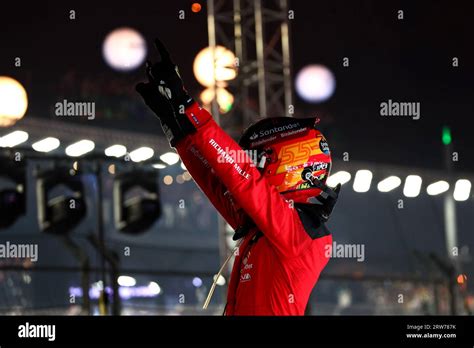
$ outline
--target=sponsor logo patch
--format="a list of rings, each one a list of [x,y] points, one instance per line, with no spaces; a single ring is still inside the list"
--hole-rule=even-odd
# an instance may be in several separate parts
[[[329,150],[329,146],[326,140],[325,139],[321,139],[319,143],[320,148],[323,153],[327,155],[328,155],[330,151]]]
[[[254,140],[258,138],[258,134],[256,133],[252,134],[249,138],[250,140]]]

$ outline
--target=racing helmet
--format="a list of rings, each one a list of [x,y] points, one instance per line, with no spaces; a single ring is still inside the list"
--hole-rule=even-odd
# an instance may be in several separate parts
[[[325,184],[331,170],[331,153],[327,142],[323,134],[316,128],[319,118],[272,117],[263,119],[253,124],[245,130],[238,144],[247,152],[252,162],[256,165],[263,176],[272,185],[286,198],[298,203],[314,203],[313,199],[331,190]]]

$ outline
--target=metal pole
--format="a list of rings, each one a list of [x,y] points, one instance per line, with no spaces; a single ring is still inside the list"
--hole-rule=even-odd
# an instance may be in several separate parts
[[[217,38],[216,35],[215,10],[215,5],[214,0],[208,0],[207,6],[208,10],[208,37],[209,47],[211,47],[212,57],[213,64],[215,64],[215,58],[214,57]],[[226,239],[225,222],[221,216],[217,213],[217,219],[219,242],[219,248],[220,264],[224,263],[227,258],[230,251],[227,245]],[[215,73],[215,66],[214,66],[213,73],[214,77],[213,81],[213,87],[214,97],[211,103],[211,112],[217,124],[220,124],[220,119],[219,108],[217,102],[216,84]],[[227,291],[227,285],[222,286],[223,291],[222,292],[224,298],[226,297]],[[228,276],[228,272],[224,272],[224,276]]]
[[[103,197],[102,186],[102,179],[101,170],[102,164],[99,160],[95,165],[96,165],[97,194],[97,224],[98,238],[99,242],[103,245],[105,240],[104,236],[103,217],[103,210],[102,201]],[[101,272],[102,288],[100,293],[99,302],[99,310],[101,315],[108,315],[108,299],[106,289],[107,285],[106,276],[106,262],[105,258],[101,253]],[[112,281],[116,281],[116,279],[112,279]]]
[[[282,18],[281,29],[282,56],[283,60],[283,72],[284,94],[284,98],[285,106],[284,114],[288,116],[292,116],[293,112],[290,113],[290,105],[292,105],[291,73],[291,64],[289,32],[288,13],[288,4],[287,0],[280,0],[280,5],[284,18]]]
[[[119,291],[118,281],[117,281],[119,274],[118,267],[119,269],[119,260],[116,254],[106,248],[104,244],[100,241],[99,237],[92,233],[88,237],[89,241],[98,252],[105,261],[109,262],[110,266],[110,272],[112,280],[112,290],[113,294],[112,309],[112,315],[121,315],[121,305]]]
[[[447,251],[450,259],[457,265],[458,257],[453,254],[453,250],[457,247],[458,243],[457,237],[456,214],[456,209],[454,199],[451,192],[448,191],[444,197],[444,218],[445,234]]]
[[[214,0],[208,0],[208,38],[209,46],[211,50],[212,61],[214,65],[213,70],[213,83],[212,87],[213,91],[213,95],[214,97],[211,103],[211,112],[215,120],[219,125],[220,119],[219,110],[217,102],[217,93],[215,71],[215,51],[217,38],[216,37],[216,30],[215,15]]]
[[[234,25],[235,47],[235,53],[239,60],[239,67],[243,62],[244,51],[243,44],[242,20],[241,5],[241,0],[233,0],[233,15]]]
[[[453,196],[453,190],[452,188],[445,193],[443,207],[445,234],[445,238],[449,261],[453,264],[453,268],[451,276],[449,280],[449,288],[451,295],[451,311],[452,315],[457,315],[457,300],[456,273],[460,271],[459,256],[453,253],[454,249],[458,247],[457,229],[456,208]],[[453,164],[451,159],[452,153],[452,143],[445,145],[445,165],[449,176],[452,177],[451,175],[453,171]]]
[[[456,217],[456,208],[453,196],[453,189],[451,189],[444,195],[444,221],[445,231],[446,245],[449,258],[457,265],[459,258],[453,254],[453,250],[458,246],[457,234]],[[450,144],[445,146],[445,166],[447,170],[449,176],[451,176],[453,169],[453,164],[451,159],[452,153],[452,144]]]
[[[89,276],[89,271],[90,267],[89,258],[85,250],[72,240],[71,235],[63,235],[65,236],[60,236],[60,240],[66,248],[70,250],[74,257],[78,260],[80,264],[81,282],[81,287],[83,294],[82,298],[83,298],[82,308],[83,314],[90,315],[91,313],[91,306],[89,292],[90,281]]]
[[[255,39],[256,43],[257,65],[258,88],[259,100],[259,109],[260,117],[267,117],[267,110],[266,87],[265,64],[264,31],[263,33],[263,14],[261,0],[255,0],[254,4],[255,12],[255,32],[256,36]]]
[[[235,53],[239,63],[238,69],[239,73],[238,80],[239,78],[239,87],[240,96],[239,100],[240,104],[240,108],[242,115],[242,123],[245,129],[252,120],[251,112],[248,106],[248,98],[247,71],[243,68],[247,65],[246,54],[246,50],[244,37],[244,32],[242,20],[242,4],[241,0],[233,0],[233,11],[234,31],[235,49]]]

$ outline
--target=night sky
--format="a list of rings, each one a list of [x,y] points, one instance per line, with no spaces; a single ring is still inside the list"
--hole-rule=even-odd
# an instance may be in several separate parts
[[[289,7],[296,12],[291,24],[292,67],[293,76],[306,64],[319,63],[328,66],[336,76],[336,91],[332,98],[321,104],[309,104],[295,96],[296,113],[300,116],[321,115],[323,128],[336,158],[349,151],[351,160],[398,164],[409,167],[425,167],[439,169],[443,168],[441,134],[441,127],[448,124],[452,129],[455,151],[459,152],[460,161],[454,165],[457,171],[474,170],[473,152],[474,144],[473,130],[474,104],[474,59],[472,37],[474,30],[474,4],[448,1],[318,1],[292,0]],[[30,103],[27,117],[53,118],[52,107],[56,101],[69,96],[70,91],[63,89],[64,75],[73,74],[79,82],[84,79],[96,87],[87,89],[96,94],[117,85],[122,87],[113,97],[98,103],[99,107],[112,108],[112,113],[100,115],[94,126],[131,129],[162,134],[158,122],[150,115],[128,113],[114,118],[114,112],[124,100],[140,101],[132,88],[143,76],[142,68],[130,73],[119,73],[110,69],[102,59],[101,46],[106,34],[117,27],[126,26],[137,29],[144,35],[148,43],[150,58],[154,59],[153,38],[158,35],[167,45],[180,69],[191,94],[198,95],[200,87],[192,74],[192,63],[195,56],[207,43],[207,27],[205,1],[201,13],[190,12],[192,1],[135,1],[131,2],[119,1],[80,2],[76,1],[2,2],[0,14],[0,74],[15,77],[27,88]],[[421,103],[421,119],[416,121],[406,117],[385,118],[380,116],[380,103],[389,100]],[[14,67],[14,57],[22,57],[22,68]],[[186,20],[178,20],[179,9],[186,10]],[[70,8],[76,10],[76,20],[70,20],[68,16]],[[350,58],[350,67],[342,67],[343,57]],[[452,57],[459,57],[459,67],[452,67]],[[397,19],[397,10],[404,10],[404,20]]]

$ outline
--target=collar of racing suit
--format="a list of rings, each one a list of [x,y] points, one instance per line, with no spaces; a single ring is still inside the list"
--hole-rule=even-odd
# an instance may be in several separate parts
[[[295,203],[294,205],[306,231],[311,238],[315,239],[323,236],[329,234],[329,232],[325,226],[324,221],[322,217],[322,212],[321,205],[317,204],[299,203]],[[236,229],[233,236],[233,240],[238,240],[247,235],[250,231],[250,230],[256,226],[254,222],[247,216],[245,219],[243,224]],[[257,239],[263,234],[260,230],[258,233]]]
[[[248,234],[253,227],[255,227],[255,223],[247,216],[246,216],[242,225],[239,226],[235,231],[233,236],[233,240],[235,241],[240,239]]]

